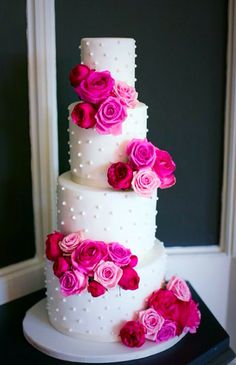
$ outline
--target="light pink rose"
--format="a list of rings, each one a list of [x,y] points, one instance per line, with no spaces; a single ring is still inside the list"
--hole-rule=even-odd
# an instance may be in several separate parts
[[[84,239],[82,231],[79,231],[75,233],[72,233],[64,237],[62,241],[59,242],[59,245],[62,251],[66,253],[72,253],[75,249],[80,243]]]
[[[118,98],[110,96],[101,104],[95,116],[97,123],[95,127],[98,133],[104,135],[109,134],[118,135],[122,133],[122,124],[125,120],[127,116],[126,108],[122,105]]]
[[[118,283],[121,278],[123,273],[122,269],[110,261],[102,261],[96,266],[94,274],[94,279],[107,289],[111,289],[115,287]]]
[[[158,177],[155,172],[150,169],[143,169],[136,172],[134,172],[134,176],[132,182],[132,187],[135,192],[140,195],[146,197],[152,196],[153,192],[154,193],[155,189],[159,187],[161,183],[159,178]]]
[[[116,96],[118,96],[118,97],[122,103],[128,107],[133,108],[135,108],[138,102],[137,97],[138,97],[138,93],[136,91],[134,87],[130,86],[124,82],[120,81],[116,83],[113,90]]]
[[[189,301],[191,298],[191,293],[185,281],[178,277],[174,276],[172,276],[170,280],[167,284],[166,288],[172,292],[177,298],[183,301]]]
[[[126,150],[130,160],[130,162],[133,168],[137,170],[144,168],[150,168],[153,166],[156,159],[156,149],[154,145],[150,142],[147,141],[147,139],[134,139],[129,142],[129,143]]]
[[[84,274],[78,270],[74,270],[70,271],[70,270],[64,273],[60,278],[60,283],[61,291],[64,296],[67,296],[80,293],[87,287],[88,281],[88,277]]]
[[[108,253],[111,260],[118,266],[120,266],[120,267],[129,265],[129,264],[131,260],[131,250],[118,243],[114,242],[108,244]]]
[[[89,275],[93,275],[93,271],[98,263],[102,260],[106,260],[108,256],[107,245],[103,242],[101,241],[83,240],[77,247],[73,252],[71,256],[72,264],[72,266],[76,269],[81,271]]]
[[[157,343],[167,341],[176,336],[177,328],[176,323],[170,320],[165,320],[165,321],[157,335],[156,340]]]
[[[140,311],[139,314],[139,318],[138,318],[140,322],[146,329],[145,337],[150,340],[155,341],[158,333],[162,327],[165,320],[164,319],[157,311],[152,308],[148,308],[147,310]]]
[[[115,81],[111,76],[110,72],[108,71],[96,72],[98,71],[91,71],[87,77],[81,81],[81,82],[75,89],[76,92],[83,101],[89,102],[93,104],[97,104],[101,102],[107,98],[110,94],[114,86]]]

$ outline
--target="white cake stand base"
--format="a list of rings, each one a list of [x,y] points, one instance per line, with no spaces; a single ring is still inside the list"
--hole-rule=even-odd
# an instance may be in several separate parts
[[[40,301],[28,310],[23,321],[23,329],[25,337],[31,345],[42,352],[52,357],[73,362],[99,363],[118,362],[138,359],[150,356],[166,350],[173,346],[183,338],[183,335],[174,338],[165,343],[159,344],[149,341],[148,341],[140,348],[129,348],[118,342],[111,342],[111,343],[87,341],[73,338],[65,335],[57,331],[49,322],[46,309],[46,298]]]

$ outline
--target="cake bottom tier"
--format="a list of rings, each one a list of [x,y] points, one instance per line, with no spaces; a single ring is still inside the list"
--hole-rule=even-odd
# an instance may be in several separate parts
[[[65,334],[74,337],[86,339],[93,341],[101,341],[110,342],[119,341],[119,333],[120,329],[125,322],[129,320],[135,319],[136,312],[145,307],[147,297],[155,290],[159,289],[164,278],[166,263],[166,256],[164,246],[160,241],[156,240],[154,247],[145,258],[143,258],[135,269],[140,277],[140,282],[138,290],[124,290],[119,287],[107,291],[103,296],[93,298],[89,292],[85,291],[78,295],[74,295],[65,297],[61,294],[59,282],[58,278],[54,275],[51,262],[47,261],[46,268],[47,290],[47,304],[49,319],[53,327]]]

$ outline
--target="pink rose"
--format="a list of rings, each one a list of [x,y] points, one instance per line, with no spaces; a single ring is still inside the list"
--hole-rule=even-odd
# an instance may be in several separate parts
[[[74,250],[80,243],[84,238],[82,231],[79,231],[75,233],[72,233],[64,237],[62,241],[59,242],[59,245],[62,251],[69,254],[73,252]]]
[[[49,260],[54,261],[60,256],[62,256],[62,252],[59,246],[59,242],[63,239],[64,235],[62,233],[55,231],[54,233],[50,234],[47,235],[46,246],[46,256]]]
[[[191,298],[191,293],[185,281],[180,278],[176,277],[177,276],[172,276],[172,277],[168,283],[167,284],[166,288],[172,292],[177,298],[183,301],[189,301]]]
[[[132,167],[137,170],[144,168],[151,168],[154,164],[156,157],[156,149],[154,145],[146,140],[145,138],[144,140],[138,139],[134,139],[129,142],[129,143],[127,147],[127,153],[129,157]]]
[[[131,267],[128,266],[123,268],[123,274],[118,284],[125,290],[135,290],[139,287],[139,283],[140,279],[136,271]]]
[[[58,257],[56,261],[54,262],[53,267],[54,274],[59,278],[67,271],[69,270],[70,266],[69,262],[65,257],[61,256],[62,257]]]
[[[175,184],[176,183],[176,179],[173,173],[175,171],[176,167],[176,166],[170,154],[166,151],[156,148],[156,159],[154,164],[153,169],[161,180],[160,188],[162,189],[169,188]]]
[[[122,162],[116,162],[118,163],[113,163],[109,168],[107,173],[108,183],[116,190],[125,190],[131,188],[131,182],[133,178],[133,171],[131,167],[126,163]]]
[[[186,302],[178,300],[175,311],[172,312],[172,319],[176,322],[177,326],[177,335],[178,335],[184,331],[185,332],[195,333],[198,327],[199,327],[201,316],[200,312],[198,308],[198,304],[194,301],[191,298],[190,301]]]
[[[144,326],[146,330],[145,335],[146,338],[150,340],[155,341],[158,333],[162,327],[165,320],[164,319],[160,314],[152,308],[148,308],[147,310],[140,311],[139,314],[139,319],[140,323]]]
[[[170,291],[165,289],[160,289],[156,291],[150,296],[150,297],[148,301],[148,306],[154,309],[166,319],[175,320],[176,316],[176,312],[178,315],[178,305],[179,301],[175,295]]]
[[[94,279],[107,289],[111,289],[115,287],[118,283],[122,276],[123,272],[121,268],[117,266],[114,262],[108,261],[102,261],[96,266],[94,274]]]
[[[175,174],[172,174],[170,175],[160,179],[161,181],[160,189],[164,189],[172,187],[176,183],[176,179],[174,175]]]
[[[81,293],[86,287],[88,283],[88,277],[84,274],[81,272],[77,270],[73,270],[71,271],[67,271],[61,276],[59,280],[60,280],[61,291],[64,296],[67,296]]]
[[[102,260],[106,260],[108,255],[107,249],[107,245],[103,242],[100,241],[84,240],[77,247],[73,252],[71,256],[72,262],[72,266],[76,269],[80,270],[85,273],[89,275],[93,275],[93,271],[97,264]]]
[[[103,295],[106,291],[106,289],[101,284],[94,280],[90,282],[88,286],[88,292],[90,292],[93,297],[97,297]]]
[[[160,186],[160,180],[157,176],[155,172],[150,169],[143,169],[133,173],[134,174],[133,179],[131,184],[134,191],[141,196],[147,197],[152,196],[153,192]]]
[[[82,80],[81,82],[75,89],[76,92],[83,101],[89,102],[93,104],[97,104],[101,102],[107,98],[110,94],[114,86],[114,80],[111,76],[110,72],[108,71],[99,72],[95,71],[91,71],[87,78]]]
[[[135,267],[137,265],[138,261],[138,257],[135,255],[131,255],[130,260],[129,266],[131,267]]]
[[[70,72],[69,77],[70,82],[73,87],[77,87],[83,79],[87,78],[90,73],[90,68],[85,65],[79,64],[72,68]]]
[[[128,107],[133,108],[135,108],[138,102],[137,99],[138,95],[134,87],[128,85],[124,82],[121,81],[116,83],[113,90],[115,94],[120,100],[122,103]]]
[[[71,114],[71,118],[74,124],[75,124],[85,129],[92,128],[96,123],[95,115],[97,111],[95,107],[92,104],[84,102],[80,102],[75,105],[75,106]]]
[[[158,343],[162,342],[167,341],[176,336],[177,327],[175,322],[169,320],[165,320],[165,321],[157,335],[156,340],[157,344]]]
[[[160,178],[163,178],[170,175],[175,171],[176,167],[176,166],[170,154],[166,151],[156,148],[156,152],[155,150],[156,156],[155,163],[153,167],[153,168],[157,174]]]
[[[120,266],[120,267],[129,265],[129,264],[131,260],[131,250],[118,243],[114,242],[108,244],[108,253],[111,260],[118,266]]]
[[[137,321],[129,321],[121,328],[120,332],[120,336],[123,343],[125,345],[129,347],[141,347],[145,342],[145,329],[143,325]]]
[[[121,126],[125,119],[126,119],[127,115],[125,107],[122,105],[118,98],[110,96],[101,104],[96,115],[95,116],[97,122],[96,127],[97,132],[104,135],[109,134],[117,135],[122,133],[122,128]]]

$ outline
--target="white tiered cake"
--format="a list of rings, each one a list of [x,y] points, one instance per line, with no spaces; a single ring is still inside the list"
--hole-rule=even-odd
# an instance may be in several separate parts
[[[107,169],[110,163],[125,160],[125,150],[130,139],[135,138],[145,139],[147,127],[147,106],[141,102],[136,107],[130,110],[124,124],[122,134],[116,136],[110,135],[100,135],[93,129],[84,129],[77,126],[70,120],[69,124],[70,144],[71,172],[66,172],[59,177],[57,206],[58,210],[58,230],[65,234],[83,230],[86,238],[108,242],[120,242],[129,248],[139,259],[137,271],[141,279],[139,288],[134,291],[121,290],[117,287],[97,298],[92,298],[90,293],[83,293],[66,297],[61,294],[58,279],[53,272],[51,262],[48,262],[47,279],[48,311],[51,324],[60,331],[72,336],[80,336],[99,341],[117,341],[120,328],[124,321],[133,318],[135,312],[143,308],[145,300],[150,293],[159,288],[164,278],[166,258],[163,244],[155,240],[156,190],[150,198],[138,196],[134,191],[115,191],[110,188],[107,181]],[[135,85],[135,41],[131,39],[97,38],[84,38],[81,43],[81,62],[99,71],[106,70],[110,71],[114,78],[118,78],[130,85]],[[72,109],[70,105],[70,115]]]
[[[49,235],[46,242],[46,254],[48,259],[46,265],[47,299],[48,316],[51,324],[54,328],[70,337],[78,338],[82,341],[113,342],[121,342],[130,347],[141,347],[146,339],[159,343],[166,341],[187,331],[194,332],[198,326],[200,317],[196,304],[192,301],[190,292],[185,282],[179,278],[173,277],[168,284],[164,281],[166,261],[166,256],[163,244],[155,238],[156,226],[155,220],[156,214],[157,188],[168,188],[175,184],[174,170],[175,165],[170,155],[156,147],[146,139],[147,125],[147,106],[137,100],[137,94],[134,87],[135,81],[135,40],[126,38],[84,38],[81,42],[81,63],[71,70],[70,81],[80,100],[69,106],[69,122],[70,170],[59,177],[57,194],[58,224],[57,231]],[[189,313],[183,322],[183,315],[175,317],[173,313],[184,313]],[[178,306],[178,311],[172,312],[173,305]]]

